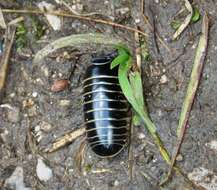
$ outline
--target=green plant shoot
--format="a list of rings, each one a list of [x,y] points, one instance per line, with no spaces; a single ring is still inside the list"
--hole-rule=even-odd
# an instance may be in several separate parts
[[[113,68],[118,65],[119,65],[118,73],[118,77],[121,88],[125,96],[135,111],[140,117],[143,122],[144,122],[146,127],[154,140],[159,149],[162,156],[167,163],[171,163],[169,155],[162,142],[154,124],[151,120],[148,114],[144,101],[142,84],[141,75],[138,71],[130,72],[130,70],[132,66],[132,57],[129,50],[124,47],[120,46],[117,46],[118,51],[119,55],[115,58],[111,64],[111,68]]]
[[[192,23],[195,23],[200,20],[201,16],[198,8],[194,7],[193,10],[193,14],[191,20]]]

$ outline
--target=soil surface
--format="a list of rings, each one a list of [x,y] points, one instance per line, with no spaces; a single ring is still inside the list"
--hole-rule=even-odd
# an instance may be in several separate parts
[[[28,31],[27,35],[28,39],[27,46],[18,52],[14,46],[12,53],[4,97],[1,99],[0,116],[0,189],[14,189],[19,190],[27,188],[35,189],[64,190],[68,189],[91,190],[110,190],[114,189],[133,190],[149,190],[160,189],[158,183],[166,176],[169,167],[161,157],[157,148],[154,144],[152,139],[143,125],[134,127],[132,138],[133,172],[133,180],[129,181],[128,166],[128,148],[112,159],[100,159],[89,149],[85,150],[85,161],[82,167],[82,174],[78,172],[75,160],[80,145],[84,138],[78,138],[72,143],[60,149],[53,153],[47,154],[37,151],[43,147],[49,147],[54,140],[72,130],[83,126],[82,100],[81,93],[82,80],[85,70],[90,63],[91,54],[105,50],[104,46],[88,44],[75,49],[71,47],[61,49],[47,56],[42,63],[36,64],[32,62],[34,55],[47,44],[61,37],[76,34],[99,32],[123,39],[134,53],[137,45],[134,39],[134,34],[130,31],[92,22],[69,18],[61,18],[61,31],[54,31],[43,15],[35,15],[45,27],[45,33],[37,42],[33,36],[30,14],[23,14],[24,21]],[[148,34],[146,41],[151,58],[150,60],[142,59],[144,91],[150,115],[167,149],[171,154],[176,141],[176,130],[183,100],[191,71],[196,48],[201,31],[202,18],[196,23],[190,25],[177,41],[172,41],[171,37],[174,31],[171,26],[171,22],[175,16],[185,5],[179,1],[167,0],[144,0],[144,14],[148,17],[151,24],[169,47],[171,51],[167,50],[155,37],[154,33],[149,28],[141,15],[141,1],[119,0],[107,0],[71,1],[67,0],[66,2],[81,14],[96,12],[100,14],[89,16],[108,20],[128,26],[137,27]],[[217,189],[217,183],[212,180],[216,178],[217,159],[216,150],[209,144],[217,141],[217,103],[216,99],[217,89],[217,52],[217,2],[213,0],[204,1],[196,0],[191,4],[199,9],[201,16],[207,10],[211,22],[207,57],[199,88],[191,113],[189,124],[177,163],[186,176],[199,168],[206,169],[210,175],[204,176],[199,172],[200,179],[193,182],[206,189]],[[194,189],[181,175],[173,173],[172,179],[161,189],[175,190]],[[18,9],[29,8],[36,9],[39,1],[23,0],[11,1],[7,0],[0,3],[1,8],[13,8]],[[37,173],[38,161],[42,158],[48,167],[53,171],[48,180],[41,180]],[[52,92],[51,87],[55,80],[70,79],[69,87],[59,92]],[[8,180],[17,167],[21,168],[21,181],[11,185]],[[56,8],[70,12],[65,6],[51,0],[46,2],[53,4]],[[4,13],[6,23],[21,15]],[[203,180],[207,186],[201,184]],[[1,34],[5,33],[1,29]]]

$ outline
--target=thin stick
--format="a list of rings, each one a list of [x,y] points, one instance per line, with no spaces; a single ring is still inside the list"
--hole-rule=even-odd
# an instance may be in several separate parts
[[[174,149],[174,153],[172,159],[170,167],[166,181],[170,178],[173,168],[176,162],[177,154],[178,156],[184,137],[187,128],[187,124],[189,119],[191,110],[195,97],[198,87],[205,60],[206,53],[208,42],[208,37],[209,21],[206,12],[203,18],[202,28],[202,32],[196,52],[192,71],[190,79],[187,90],[185,99],[183,103],[182,110],[180,115],[179,124],[177,129],[177,133],[178,137],[176,145]]]
[[[132,183],[133,180],[133,148],[132,144],[133,132],[134,132],[133,127],[133,123],[131,119],[130,130],[129,142],[128,157],[128,165],[129,179]]]
[[[5,85],[7,74],[8,69],[8,65],[10,58],[11,49],[13,44],[16,28],[17,27],[13,27],[11,32],[11,28],[7,28],[6,33],[6,42],[5,49],[4,53],[0,62],[0,99],[1,97],[2,95],[3,97],[3,92]]]
[[[135,36],[135,40],[136,44],[135,42],[136,50],[136,59],[137,69],[138,67],[140,74],[141,72],[141,52],[140,41],[138,32],[135,32],[134,38]]]
[[[56,140],[51,146],[51,148],[47,148],[42,150],[44,152],[50,153],[56,151],[66,145],[71,143],[79,137],[85,134],[85,129],[84,127],[82,128],[77,129],[65,134],[61,137]]]
[[[5,13],[12,13],[29,14],[49,14],[59,16],[75,18],[80,20],[84,20],[99,23],[109,25],[115,27],[117,27],[128,30],[132,32],[137,32],[145,37],[149,36],[148,35],[142,31],[135,28],[134,28],[120,24],[109,21],[104,20],[100,19],[96,19],[84,16],[74,15],[69,13],[56,11],[49,11],[31,10],[27,10],[21,9],[17,10],[9,9],[2,9],[2,12]]]

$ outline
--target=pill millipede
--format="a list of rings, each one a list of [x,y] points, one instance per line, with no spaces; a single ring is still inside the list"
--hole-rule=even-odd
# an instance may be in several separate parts
[[[85,127],[86,131],[86,135],[89,146],[95,154],[101,157],[113,157],[120,153],[127,145],[129,141],[129,132],[131,116],[131,111],[130,106],[123,93],[120,86],[118,79],[118,67],[110,69],[111,62],[118,56],[118,52],[116,50],[109,53],[100,55],[96,55],[92,57],[90,66],[87,69],[84,77],[83,84],[83,106]]]

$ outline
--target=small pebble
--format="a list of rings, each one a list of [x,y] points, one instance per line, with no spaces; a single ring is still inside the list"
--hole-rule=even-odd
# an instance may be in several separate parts
[[[34,127],[34,131],[37,132],[41,131],[40,130],[40,125],[38,125]]]
[[[60,30],[61,28],[61,21],[60,17],[56,16],[57,15],[45,14],[45,16],[47,19],[47,20],[51,26],[54,30]],[[47,1],[43,1],[39,3],[38,3],[37,7],[38,5],[38,7],[41,11],[46,10],[49,12],[49,11],[53,11],[55,10],[55,6],[52,4],[45,2]]]
[[[58,73],[58,75],[60,78],[64,75],[62,73]]]
[[[120,181],[116,180],[115,179],[114,186],[119,186],[119,182]]]
[[[5,144],[7,142],[7,138],[9,133],[7,129],[4,130],[4,131],[0,133],[0,137],[2,138],[0,138]]]
[[[138,18],[136,19],[135,20],[136,25],[137,24],[140,23],[141,20]]]
[[[44,121],[42,121],[40,127],[40,129],[46,132],[50,131],[50,130],[52,127],[53,126],[49,123]]]
[[[139,139],[145,139],[146,137],[144,133],[139,133],[138,136]]]
[[[58,92],[64,90],[68,87],[69,83],[70,82],[66,79],[60,79],[62,80],[58,80],[54,81],[53,85],[51,87],[51,91],[54,92]]]
[[[176,159],[176,161],[180,162],[183,161],[183,156],[180,154],[179,154]]]
[[[110,1],[106,0],[104,2],[105,5],[109,4],[109,2]]]
[[[31,188],[25,187],[23,174],[23,168],[18,166],[14,171],[11,176],[7,179],[6,178],[5,185],[5,186],[11,188],[15,190],[31,190]]]
[[[52,170],[45,164],[41,158],[38,158],[37,166],[36,167],[36,171],[38,178],[42,181],[48,181],[53,175]]]
[[[71,102],[72,101],[66,99],[64,100],[60,100],[59,105],[65,107],[65,106],[69,106]]]
[[[166,75],[162,75],[160,81],[161,84],[164,84],[168,82],[168,79]]]
[[[32,95],[35,99],[38,95],[38,93],[37,92],[33,92]]]
[[[46,77],[50,76],[49,75],[49,72],[48,67],[44,66],[42,66],[41,69]]]
[[[11,93],[9,96],[12,98],[14,98],[16,94],[15,93]]]
[[[129,13],[130,9],[127,7],[122,7],[124,8],[116,9],[116,12],[122,14],[120,15],[124,15],[128,13]]]
[[[30,98],[30,99],[25,100],[22,102],[23,108],[29,108],[33,106],[34,105],[34,101]]]
[[[214,151],[217,152],[217,140],[213,140],[210,142],[205,144],[205,145]]]
[[[28,109],[28,116],[31,117],[38,115],[37,114],[37,106],[35,105],[31,107]]]
[[[16,107],[13,107],[13,109],[8,109],[8,112],[7,117],[9,121],[15,123],[19,122],[20,118],[20,109]]]
[[[199,167],[198,168],[194,168],[192,172],[190,173],[188,173],[188,178],[196,184],[197,184],[207,190],[216,190],[217,188],[217,177],[216,172],[215,172],[211,170],[206,169],[208,168]]]
[[[84,8],[83,4],[78,3],[77,6],[77,11],[82,12]]]

